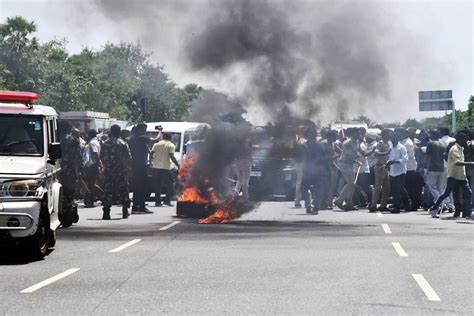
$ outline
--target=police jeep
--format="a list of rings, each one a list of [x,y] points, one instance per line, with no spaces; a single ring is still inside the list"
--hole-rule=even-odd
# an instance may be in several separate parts
[[[37,94],[25,92],[0,92],[0,241],[4,244],[20,244],[22,251],[35,258],[43,258],[47,253],[49,248],[55,245],[57,228],[60,224],[58,214],[61,209],[62,193],[61,185],[58,181],[59,161],[61,153],[57,129],[57,113],[53,108],[39,105],[32,105],[40,98]]]

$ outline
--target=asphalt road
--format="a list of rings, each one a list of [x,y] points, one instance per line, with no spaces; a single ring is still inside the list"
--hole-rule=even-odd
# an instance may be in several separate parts
[[[226,225],[201,225],[192,220],[175,218],[175,209],[170,207],[150,208],[156,212],[150,215],[134,215],[125,220],[120,220],[120,208],[113,208],[112,221],[101,221],[101,209],[80,209],[81,219],[77,225],[59,231],[56,248],[43,261],[29,262],[17,254],[3,250],[0,261],[0,313],[7,315],[58,315],[181,314],[301,314],[338,315],[359,314],[388,315],[443,315],[447,314],[472,315],[474,302],[473,221],[433,219],[423,212],[395,214],[374,214],[364,210],[351,212],[321,211],[319,215],[306,215],[303,209],[296,209],[288,202],[264,202],[258,209]]]

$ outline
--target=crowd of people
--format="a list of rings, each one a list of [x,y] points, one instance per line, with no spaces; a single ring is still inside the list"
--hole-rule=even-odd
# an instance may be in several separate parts
[[[393,130],[385,129],[376,134],[368,132],[363,128],[351,128],[341,131],[322,129],[319,136],[315,128],[301,127],[295,146],[296,191],[295,196],[295,207],[302,207],[302,200],[308,214],[316,214],[321,210],[330,210],[334,207],[347,211],[368,208],[370,212],[391,212],[427,210],[431,216],[436,217],[443,211],[453,213],[452,218],[471,218],[473,197],[472,190],[474,175],[474,134],[468,130],[459,131],[452,138],[447,128],[426,131],[398,128]],[[85,207],[94,207],[96,201],[101,201],[104,221],[111,219],[110,211],[112,205],[122,205],[122,218],[128,218],[130,206],[132,215],[154,213],[146,207],[146,201],[150,194],[149,172],[153,180],[151,191],[155,192],[155,206],[171,205],[174,194],[174,182],[171,170],[172,163],[180,167],[174,155],[176,149],[169,134],[160,130],[156,139],[146,136],[147,125],[143,123],[134,126],[130,132],[114,124],[107,133],[99,133],[92,129],[82,138],[78,130],[68,125],[62,127],[61,182],[63,186],[63,211],[59,218],[66,228],[79,220],[76,199],[83,198]],[[234,191],[243,193],[243,198],[248,199],[249,177],[252,166],[251,151],[247,158],[235,161],[236,185]],[[161,189],[166,188],[166,195],[162,200]],[[133,190],[132,200],[128,197]]]
[[[471,218],[473,197],[472,190],[474,179],[474,136],[472,131],[466,129],[456,133],[454,138],[450,136],[448,127],[435,130],[421,131],[414,129],[385,129],[379,134],[367,133],[366,128],[352,128],[339,132],[332,130],[323,129],[319,138],[314,128],[301,127],[296,145],[297,149],[296,173],[297,177],[295,207],[302,207],[301,200],[305,202],[306,213],[316,214],[321,210],[330,210],[335,206],[342,210],[349,211],[367,207],[370,212],[385,212],[398,213],[402,210],[409,212],[424,209],[433,217],[438,217],[442,211],[453,212],[452,218]]]
[[[161,193],[161,186],[166,188],[166,196],[162,202],[161,194],[155,194],[155,206],[170,205],[174,194],[173,178],[171,174],[170,165],[172,161],[179,169],[179,164],[174,156],[175,146],[171,141],[171,135],[160,130],[156,139],[146,136],[147,125],[142,123],[133,127],[131,131],[123,130],[117,125],[112,125],[107,133],[98,134],[93,128],[87,132],[87,137],[83,139],[79,131],[66,124],[62,127],[62,137],[61,144],[62,152],[60,181],[63,187],[63,211],[60,215],[60,220],[64,228],[79,220],[77,209],[77,199],[83,197],[85,208],[93,207],[96,201],[101,201],[103,210],[102,220],[111,220],[110,210],[112,205],[122,205],[122,218],[128,218],[130,206],[132,214],[148,214],[153,212],[146,207],[145,201],[149,195],[148,170],[148,165],[150,161],[154,184],[159,190],[152,190]],[[130,191],[133,191],[132,204],[130,198]]]

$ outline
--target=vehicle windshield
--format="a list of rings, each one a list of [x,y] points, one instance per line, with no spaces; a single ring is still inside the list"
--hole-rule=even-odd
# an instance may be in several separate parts
[[[169,132],[170,135],[171,133],[171,140],[175,146],[175,152],[179,152],[180,151],[181,139],[181,133],[173,132]],[[156,138],[158,134],[158,132],[154,132],[154,131],[152,132],[146,132],[146,136],[150,137],[151,138]]]
[[[43,127],[42,118],[38,116],[12,115],[0,115],[0,155],[40,156],[43,156]]]

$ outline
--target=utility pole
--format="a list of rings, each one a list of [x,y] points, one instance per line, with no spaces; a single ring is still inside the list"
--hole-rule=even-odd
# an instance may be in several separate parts
[[[148,110],[148,98],[144,97],[142,97],[140,101],[141,101],[141,108],[142,112],[143,122],[147,122],[148,114],[147,116]]]
[[[456,133],[456,114],[455,103],[453,99],[452,104],[452,130],[453,134]]]

